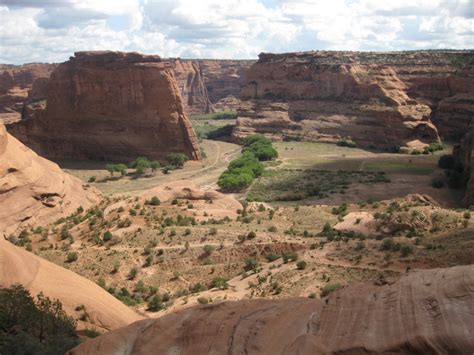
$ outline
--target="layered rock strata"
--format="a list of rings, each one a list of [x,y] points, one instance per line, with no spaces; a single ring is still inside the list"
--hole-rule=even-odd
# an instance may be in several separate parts
[[[58,65],[47,84],[46,108],[37,112],[29,119],[25,119],[9,126],[9,131],[24,143],[40,154],[49,158],[87,159],[102,160],[130,160],[140,156],[162,160],[171,152],[180,152],[185,154],[191,159],[199,159],[200,155],[194,131],[184,109],[172,67],[161,60],[160,56],[147,56],[143,54],[106,51],[102,52],[78,52],[66,62]]]
[[[321,51],[317,52],[274,54],[261,54],[258,61],[247,72],[247,83],[241,93],[242,103],[234,136],[237,139],[254,132],[277,134],[290,139],[303,139],[307,140],[352,138],[363,146],[375,145],[384,148],[403,146],[418,140],[427,143],[438,140],[438,133],[432,121],[438,122],[443,137],[449,138],[466,128],[464,119],[455,119],[454,129],[449,129],[451,119],[443,117],[442,111],[455,112],[448,98],[468,91],[472,81],[468,78],[465,83],[454,84],[453,77],[459,77],[459,68],[464,66],[474,54],[469,51],[432,51],[378,53]]]

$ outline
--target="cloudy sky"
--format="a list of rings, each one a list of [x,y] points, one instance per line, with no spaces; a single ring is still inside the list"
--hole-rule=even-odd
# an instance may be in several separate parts
[[[474,0],[212,0],[0,0],[0,63],[51,62],[65,61],[74,51],[107,49],[158,54],[165,57],[202,58],[256,58],[259,52],[283,52],[325,49],[344,50],[388,50],[454,48],[465,49],[474,47]]]

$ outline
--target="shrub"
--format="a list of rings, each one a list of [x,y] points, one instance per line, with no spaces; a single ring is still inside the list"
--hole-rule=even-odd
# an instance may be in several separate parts
[[[280,258],[281,256],[277,254],[273,253],[269,253],[264,257],[270,262],[272,262]]]
[[[276,232],[277,232],[277,227],[273,226],[270,226],[268,229],[268,231],[273,233]]]
[[[467,212],[464,212],[463,217],[464,219],[469,220],[471,217],[471,213],[469,211],[465,211]]]
[[[112,233],[110,231],[106,231],[103,236],[103,241],[105,242],[110,241],[113,237]]]
[[[215,277],[212,281],[212,287],[217,288],[220,290],[227,289],[228,287],[227,279],[226,279],[223,277]]]
[[[302,261],[298,261],[296,265],[298,270],[304,270],[306,268],[307,264],[304,260],[300,260]]]
[[[145,205],[157,206],[161,204],[161,203],[160,199],[156,196],[154,196],[149,200],[145,200]]]
[[[188,159],[186,155],[181,153],[171,153],[167,155],[167,159],[170,165],[174,167],[175,168],[181,168],[185,165],[184,164]]]
[[[456,160],[453,155],[443,155],[439,158],[438,162],[438,166],[443,169],[454,169],[454,168],[456,164]]]
[[[154,295],[148,303],[147,311],[154,312],[156,312],[161,310],[164,308],[162,300],[160,296],[158,295]]]
[[[289,251],[282,254],[284,264],[285,263],[292,262],[292,261],[296,261],[298,258],[298,257],[297,253],[293,251]]]
[[[336,283],[332,284],[328,284],[324,286],[321,290],[320,295],[321,297],[325,297],[329,295],[331,293],[335,291],[340,288],[341,288],[341,285],[339,283]]]
[[[380,249],[383,250],[390,250],[394,247],[394,243],[395,244],[391,238],[386,238],[384,239],[383,240]]]
[[[413,253],[413,247],[409,245],[402,245],[400,249],[400,250],[402,257],[404,257],[408,256],[408,255]]]
[[[238,113],[235,111],[221,111],[223,112],[218,112],[212,115],[212,119],[219,120],[231,119],[235,119],[238,117]]]
[[[245,261],[244,270],[247,271],[255,271],[257,268],[259,264],[257,260],[254,258],[247,258]]]
[[[214,251],[214,247],[210,245],[204,245],[203,248],[204,254],[208,256]]]
[[[66,262],[70,263],[74,262],[78,260],[78,254],[75,252],[69,252],[67,255],[67,257]]]
[[[248,151],[253,153],[258,160],[263,161],[270,160],[274,159],[278,157],[278,152],[273,148],[271,140],[259,134],[254,134],[256,135],[251,135],[244,138],[243,143],[243,148],[242,152]]]
[[[96,181],[96,177],[95,176],[91,176],[88,180],[89,183],[92,183]]]
[[[138,268],[136,267],[132,267],[129,272],[128,276],[126,277],[130,280],[134,280],[138,273]]]
[[[354,141],[346,139],[342,139],[337,142],[338,147],[339,146],[351,148],[356,148],[357,145],[356,144]]]
[[[200,297],[197,299],[198,303],[203,304],[207,304],[209,303],[209,299],[205,297]]]

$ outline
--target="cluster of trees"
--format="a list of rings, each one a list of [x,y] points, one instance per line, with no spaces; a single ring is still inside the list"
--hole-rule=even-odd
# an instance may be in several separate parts
[[[259,161],[266,161],[274,159],[278,157],[278,153],[272,145],[271,140],[259,134],[254,134],[256,135],[251,135],[243,139],[243,147],[242,152],[251,151]]]
[[[34,299],[22,285],[14,285],[8,288],[0,288],[0,354],[63,354],[80,342],[76,334],[76,324],[74,320],[66,315],[59,300],[50,300],[41,293]]]
[[[225,191],[237,191],[249,186],[255,178],[259,177],[264,172],[264,167],[261,161],[270,160],[276,158],[278,155],[277,151],[273,148],[271,141],[267,138],[261,135],[256,134],[245,138],[243,144],[242,155],[237,159],[231,162],[228,167],[218,179],[218,184],[221,189]]]
[[[122,163],[114,164],[106,164],[106,170],[113,176],[117,171],[122,177],[126,175],[129,168],[131,169],[135,169],[135,173],[141,175],[150,170],[155,173],[161,166],[159,161],[154,160],[150,161],[145,157],[138,157],[128,165]],[[170,153],[167,157],[168,165],[163,168],[163,172],[167,173],[171,170],[182,168],[184,164],[188,159],[186,155],[181,153]]]

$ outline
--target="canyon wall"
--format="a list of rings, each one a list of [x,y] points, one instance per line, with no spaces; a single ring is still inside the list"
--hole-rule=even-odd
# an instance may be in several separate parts
[[[179,348],[179,353],[216,354],[405,354],[471,354],[474,350],[474,338],[469,330],[474,321],[472,310],[474,305],[474,266],[470,265],[408,273],[396,282],[383,285],[376,285],[366,282],[351,285],[334,293],[322,300],[303,298],[244,300],[233,302],[223,302],[181,310],[158,318],[141,321],[86,342],[71,350],[68,354],[115,354],[120,349],[130,349],[135,353],[153,353],[168,354]]]
[[[147,56],[143,54],[106,51],[102,52],[78,52],[66,62],[59,65],[52,74],[47,84],[46,108],[37,110],[33,115],[26,115],[25,119],[8,126],[9,131],[24,143],[41,155],[51,158],[90,159],[101,160],[131,160],[139,156],[162,160],[171,152],[182,152],[192,159],[199,159],[200,155],[194,131],[184,109],[172,67],[158,56]]]
[[[20,119],[24,101],[25,101],[28,95],[28,91],[32,88],[33,84],[37,79],[44,78],[48,78],[56,66],[56,64],[31,63],[17,66],[13,65],[0,65],[0,122],[7,123],[13,122]]]
[[[465,131],[466,122],[460,117],[453,126],[450,119],[441,115],[437,116],[437,112],[455,111],[447,99],[465,90],[466,83],[454,85],[452,78],[458,75],[458,68],[473,58],[471,51],[449,52],[428,51],[379,53],[375,52],[345,52],[323,51],[314,52],[275,54],[261,54],[258,61],[247,72],[247,82],[241,92],[242,103],[236,128],[233,134],[236,139],[255,132],[280,135],[288,139],[319,140],[336,140],[350,137],[362,146],[373,146],[388,148],[417,143],[428,143],[438,140],[438,131],[433,122],[437,122],[441,137],[451,138]]]
[[[246,76],[246,70],[256,61],[246,60],[203,60],[173,59],[168,59],[173,67],[185,108],[189,114],[198,114],[211,113],[217,111],[221,111],[236,110],[240,104],[240,95],[241,87],[245,84]]]
[[[56,164],[41,157],[6,132],[4,125],[0,123],[0,239],[23,228],[42,225],[53,222],[61,217],[65,217],[76,211],[79,206],[86,209],[99,202],[99,193],[93,188],[83,186],[79,179],[63,172]]]

